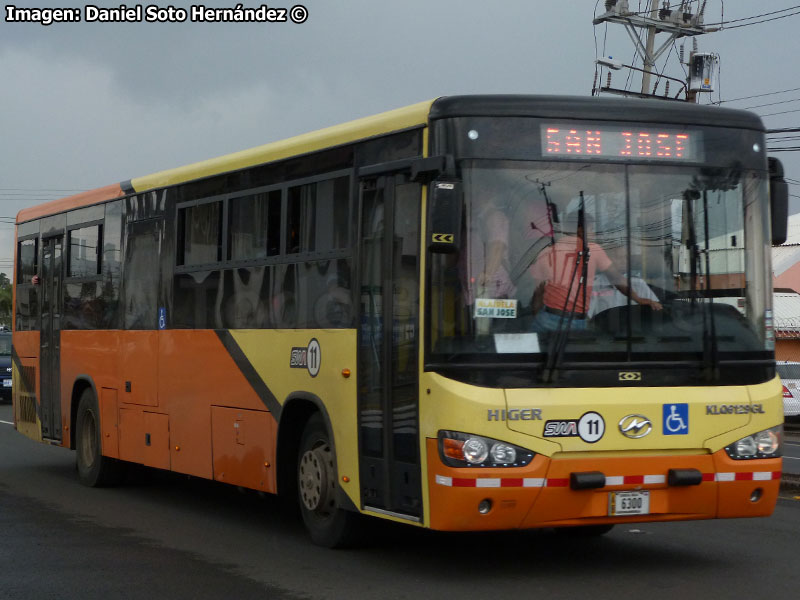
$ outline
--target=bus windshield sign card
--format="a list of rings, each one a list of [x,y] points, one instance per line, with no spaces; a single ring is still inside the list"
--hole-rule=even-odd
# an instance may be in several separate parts
[[[512,319],[517,317],[517,299],[495,299],[477,298],[475,301],[475,318],[507,318]]]

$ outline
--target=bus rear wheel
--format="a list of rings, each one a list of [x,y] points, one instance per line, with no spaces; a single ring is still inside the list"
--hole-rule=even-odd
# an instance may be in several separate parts
[[[302,516],[305,525],[315,543],[322,546],[332,548],[351,546],[357,542],[358,530],[358,514],[340,508],[337,499],[337,473],[334,454],[329,434],[320,414],[316,413],[307,422],[302,435],[297,465],[298,498]]]
[[[124,476],[124,465],[119,461],[102,455],[101,434],[98,405],[92,390],[87,388],[80,397],[76,422],[76,460],[79,479],[83,484],[92,487],[104,487],[118,484]]]

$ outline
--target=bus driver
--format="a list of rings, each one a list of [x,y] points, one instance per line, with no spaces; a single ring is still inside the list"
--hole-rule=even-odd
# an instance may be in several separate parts
[[[531,273],[538,283],[533,295],[532,304],[534,314],[533,329],[538,332],[556,331],[565,325],[561,324],[563,317],[572,317],[570,328],[574,330],[586,329],[586,316],[591,296],[591,288],[596,272],[604,272],[614,287],[640,305],[650,307],[655,310],[661,310],[662,306],[658,301],[640,297],[636,292],[628,288],[625,278],[621,275],[601,246],[590,240],[594,233],[593,221],[588,213],[584,214],[585,232],[578,218],[578,211],[567,216],[566,231],[576,230],[576,235],[566,233],[541,252],[531,267]],[[582,252],[584,237],[586,239],[589,256],[584,268],[586,257]]]

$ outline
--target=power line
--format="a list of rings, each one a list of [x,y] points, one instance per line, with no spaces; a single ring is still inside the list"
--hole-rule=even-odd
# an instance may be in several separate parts
[[[800,101],[800,98],[796,98],[794,99],[781,101],[770,103],[745,107],[744,106],[743,110],[747,110],[764,107],[795,102]]]
[[[800,112],[800,109],[796,109],[792,110],[773,113],[763,114],[758,116],[764,117],[793,113],[796,112]]]
[[[762,97],[780,94],[800,90],[800,88],[793,88],[789,89],[759,94],[726,100],[720,100],[711,104],[719,104],[728,102],[732,102]]]
[[[766,16],[768,16],[797,9],[800,9],[800,5],[796,5],[794,6],[779,10],[747,17],[714,23],[703,24],[706,26],[723,26],[729,23],[733,23],[750,20]],[[785,15],[775,18],[782,18],[793,15]],[[755,23],[749,23],[749,24],[737,26],[738,27],[744,26]],[[770,21],[775,19],[766,19]],[[758,22],[764,22],[763,20]]]
[[[760,21],[756,21],[739,25],[735,25],[731,27],[723,27],[723,29],[730,29],[744,27],[780,19],[793,16],[800,14],[800,11],[796,11],[796,12],[785,15],[762,20]],[[792,8],[800,8],[796,6]]]

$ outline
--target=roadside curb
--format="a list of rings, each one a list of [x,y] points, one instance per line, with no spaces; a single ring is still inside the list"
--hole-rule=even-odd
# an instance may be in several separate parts
[[[780,487],[783,490],[800,491],[800,474],[783,473],[782,475]]]

